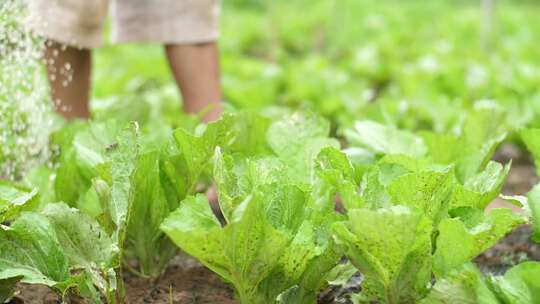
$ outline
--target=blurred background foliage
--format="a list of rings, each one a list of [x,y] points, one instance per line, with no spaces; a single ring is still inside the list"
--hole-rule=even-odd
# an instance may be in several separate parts
[[[287,109],[307,108],[320,113],[330,119],[336,132],[351,125],[356,120],[366,118],[408,129],[430,129],[440,132],[447,132],[462,119],[463,113],[475,107],[501,108],[513,129],[523,125],[539,125],[540,50],[537,46],[540,36],[539,2],[533,1],[497,1],[488,40],[482,27],[484,15],[479,1],[319,0],[315,1],[299,0],[226,0],[223,7],[221,45],[225,100],[234,108],[266,109],[283,106]],[[138,118],[143,121],[148,119],[148,106],[155,99],[161,99],[163,113],[171,114],[170,120],[175,121],[178,96],[159,46],[108,46],[98,51],[94,76],[93,107],[96,116],[116,116],[119,111],[128,119]],[[126,103],[131,105],[127,114]]]
[[[320,113],[331,122],[333,135],[343,138],[343,131],[359,120],[370,120],[413,131],[428,130],[459,135],[471,115],[480,116],[497,126],[497,131],[510,131],[510,141],[518,139],[511,132],[524,126],[540,127],[540,17],[540,2],[525,0],[496,0],[493,16],[487,20],[480,1],[464,0],[378,0],[224,0],[222,10],[220,46],[224,97],[229,110],[252,109],[272,119],[299,109]],[[162,47],[158,45],[117,45],[107,42],[106,46],[95,51],[91,110],[94,121],[116,120],[120,122],[138,121],[146,133],[150,134],[156,142],[167,138],[171,129],[181,126],[193,128],[197,119],[182,113],[180,97],[169,71]],[[9,155],[0,149],[0,158],[3,162],[22,154],[13,148]],[[8,132],[6,142],[15,143],[21,132]],[[33,128],[39,131],[62,124],[47,122],[47,126]],[[3,105],[17,104],[4,98]],[[37,154],[33,152],[23,158],[22,162]],[[29,121],[26,113],[20,120]],[[41,97],[36,103],[43,103],[46,99]],[[50,105],[40,107],[50,111]],[[47,138],[41,131],[39,138]]]

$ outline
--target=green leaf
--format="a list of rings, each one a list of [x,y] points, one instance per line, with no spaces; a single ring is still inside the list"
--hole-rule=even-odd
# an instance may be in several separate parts
[[[497,277],[492,280],[492,287],[496,293],[502,300],[503,303],[515,304],[522,303],[537,303],[540,299],[540,283],[538,279],[540,276],[540,262],[528,261],[513,267],[502,277]]]
[[[107,154],[107,149],[113,149],[118,144],[116,136],[121,132],[120,126],[114,121],[105,121],[107,122],[91,124],[84,127],[80,127],[70,131],[72,133],[63,140],[59,164],[54,182],[54,187],[57,201],[62,201],[74,207],[81,197],[92,185],[91,180],[99,174],[98,167],[109,161]]]
[[[345,136],[351,147],[359,147],[364,148],[377,155],[396,154],[401,154],[413,157],[423,157],[427,151],[426,146],[421,138],[409,132],[396,129],[395,127],[380,124],[373,121],[363,121],[355,123],[354,129],[345,130]]]
[[[162,228],[176,244],[189,254],[196,257],[205,265],[234,285],[243,303],[255,303],[257,285],[271,270],[276,264],[287,243],[287,237],[270,226],[263,216],[260,203],[253,199],[244,213],[241,220],[222,229],[210,210],[207,200],[202,195],[195,198],[188,198],[177,211],[173,212],[164,222]]]
[[[470,207],[484,210],[499,194],[508,175],[512,163],[510,163],[503,167],[502,165],[496,162],[489,162],[484,171],[481,172],[470,177],[463,185],[459,184],[456,187],[452,196],[450,204],[450,209],[462,207]]]
[[[293,286],[282,293],[277,297],[276,302],[280,304],[298,303],[302,303],[303,302],[298,302],[299,293],[299,289],[301,289],[297,286]],[[313,303],[313,302],[314,301],[310,302]]]
[[[107,277],[107,274],[111,272],[119,251],[118,247],[108,235],[95,220],[75,209],[69,208],[63,204],[50,204],[43,210],[42,214],[47,218],[55,232],[57,240],[61,247],[64,255],[69,259],[71,269],[85,269],[94,284],[105,295],[113,291],[112,287],[115,282],[109,281],[115,279],[115,277]]]
[[[535,163],[537,174],[540,175],[540,129],[523,129],[520,133],[522,139],[526,145],[529,152],[533,155]],[[540,243],[540,186],[536,185],[528,194],[529,204],[534,225],[534,229],[533,240]]]
[[[211,162],[217,147],[227,147],[234,141],[237,130],[234,128],[235,116],[227,115],[221,119],[206,126],[202,124],[202,129],[196,134],[183,129],[178,129],[173,132],[174,142],[168,144],[162,154],[160,165],[162,186],[169,205],[174,209],[183,200],[189,195],[195,193],[197,185],[200,181],[201,176]],[[216,178],[218,185],[220,180]],[[219,167],[218,163],[215,167]]]
[[[293,293],[286,292],[290,303],[315,303],[318,292],[327,285],[327,279],[325,275],[337,265],[341,256],[334,243],[329,240],[330,235],[326,236],[326,240],[322,242],[318,242],[316,238],[317,231],[311,222],[305,221],[300,227],[291,243],[282,255],[278,264],[269,275],[261,284],[258,291],[265,294],[265,298],[270,299],[274,299],[282,292],[289,289],[292,286],[296,286]]]
[[[304,222],[295,237],[290,244],[288,250],[285,250],[283,255],[281,255],[280,260],[277,266],[261,284],[262,291],[266,294],[266,298],[271,299],[276,298],[279,293],[287,289],[295,283],[299,281],[308,263],[319,254],[321,249],[314,246],[313,226],[308,222]]]
[[[465,155],[461,160],[457,161],[457,168],[456,168],[458,179],[462,182],[467,180],[485,168],[484,167],[489,163],[495,153],[497,148],[505,139],[507,135],[506,133],[502,133],[501,135],[495,136],[489,138],[478,147],[472,146],[474,150],[470,153],[465,154]]]
[[[71,206],[74,206],[78,200],[80,195],[86,191],[90,187],[91,183],[89,179],[85,178],[81,172],[77,162],[76,153],[72,148],[67,148],[62,151],[59,167],[56,171],[56,177],[54,181],[54,191],[56,195],[56,200],[65,202]]]
[[[60,282],[65,281],[69,279],[69,261],[63,252],[56,238],[55,232],[50,223],[46,218],[38,214],[28,213],[21,216],[9,227],[2,226],[0,232],[0,257],[0,279],[4,279],[19,276],[23,276],[22,282],[37,284],[42,284],[50,286],[54,286]]]
[[[50,202],[55,201],[54,184],[54,180],[55,176],[53,170],[47,165],[42,165],[34,168],[29,171],[24,177],[23,181],[25,186],[32,188],[36,188],[39,194],[40,200],[40,205],[44,205]]]
[[[368,168],[368,169],[363,176],[361,184],[361,195],[365,202],[366,206],[373,209],[391,206],[391,199],[390,195],[386,191],[385,186],[381,181],[380,177],[381,173],[379,167],[374,165]]]
[[[355,266],[364,274],[366,278],[362,285],[362,293],[365,298],[371,300],[377,300],[383,303],[411,303],[417,301],[427,292],[426,288],[431,278],[431,240],[432,224],[425,216],[404,206],[395,206],[376,210],[358,209],[348,210],[349,220],[345,222],[335,223],[334,228],[335,237],[338,243],[344,246],[346,255]]]
[[[107,149],[117,141],[117,137],[122,130],[122,126],[113,120],[112,120],[101,123],[93,123],[89,125],[89,127],[76,133],[73,140],[73,147],[76,153],[77,157],[76,161],[77,165],[90,171],[99,164],[103,163],[107,161]],[[84,176],[87,178],[91,178],[93,176]]]
[[[24,213],[9,227],[2,226],[0,232],[0,280],[22,276],[21,282],[33,284],[42,284],[56,288],[63,294],[74,288],[84,296],[96,300],[100,298],[94,287],[95,285],[105,296],[114,291],[114,278],[108,277],[111,262],[114,258],[118,250],[106,233],[100,229],[99,224],[80,212],[63,204],[50,204],[40,213]]]
[[[494,141],[502,142],[508,130],[505,120],[508,112],[503,108],[497,105],[496,106],[488,105],[487,106],[477,107],[468,113],[462,128],[462,132],[468,146],[472,146],[476,148],[485,147],[487,142]]]
[[[433,162],[440,164],[449,164],[454,163],[462,158],[465,152],[472,152],[469,146],[463,144],[463,138],[449,134],[440,134],[432,132],[424,131],[419,133],[427,147],[427,154]]]
[[[540,129],[523,129],[520,133],[521,137],[530,153],[531,153],[534,159],[537,173],[540,177]]]
[[[438,134],[430,132],[422,132],[421,135],[428,148],[427,156],[434,162],[439,164],[448,165],[453,164],[456,168],[456,174],[459,181],[463,183],[483,169],[492,157],[497,147],[506,137],[505,133],[494,136],[491,134],[483,141],[477,141],[477,139],[467,137],[472,135],[467,133],[459,137],[446,134]]]
[[[269,154],[271,152],[266,139],[266,133],[272,121],[268,118],[261,115],[256,111],[245,110],[237,114],[235,129],[236,128],[238,130],[233,143],[232,143],[230,148],[232,151],[241,153],[248,156],[261,155]]]
[[[272,271],[279,263],[288,246],[293,239],[302,222],[306,198],[298,188],[293,186],[280,186],[273,184],[260,187],[236,207],[229,223],[222,228],[210,209],[207,199],[202,195],[187,198],[162,224],[161,229],[181,248],[189,254],[196,257],[205,265],[234,285],[242,302],[246,303],[273,302],[274,299],[264,299],[264,294],[258,290],[260,284]]]
[[[525,223],[524,219],[517,215],[513,214],[511,210],[505,209],[494,209],[480,222],[469,229],[467,224],[458,218],[444,219],[439,225],[439,235],[436,242],[436,249],[434,255],[434,272],[437,278],[442,278],[451,271],[461,266],[495,244],[498,240],[502,238],[514,228],[521,224]]]
[[[201,195],[187,197],[181,204],[179,208],[170,214],[163,222],[160,229],[165,232],[175,244],[187,253],[195,257],[205,265],[228,281],[231,281],[228,262],[222,251],[223,247],[224,238],[220,223],[214,215],[205,196]]]
[[[225,234],[224,251],[232,267],[231,273],[242,302],[251,303],[245,299],[254,299],[261,296],[257,293],[257,288],[261,281],[270,274],[279,262],[283,254],[292,240],[295,232],[299,228],[302,218],[302,209],[305,203],[305,198],[299,195],[299,190],[292,187],[286,187],[277,193],[272,193],[277,189],[272,185],[259,192],[255,192],[253,197],[249,201],[239,220],[225,227]]]
[[[175,182],[182,184],[177,187],[185,192],[179,193],[180,200],[184,198],[188,195],[192,194],[201,174],[211,159],[214,154],[216,147],[224,147],[230,145],[233,141],[237,132],[233,127],[235,120],[233,116],[229,115],[225,115],[219,120],[203,126],[203,131],[198,134],[193,134],[183,129],[176,129],[173,134],[181,158],[176,161],[182,163],[175,167],[183,171],[176,173],[184,177]]]
[[[448,304],[452,303],[475,304],[496,304],[500,303],[491,291],[482,274],[472,263],[467,263],[462,267],[453,271],[448,275],[443,278],[438,280],[430,291],[429,295],[420,302],[422,304]]]
[[[0,223],[1,223],[16,216],[23,211],[27,211],[35,209],[39,203],[39,197],[36,189],[32,190],[0,180]]]
[[[138,156],[139,147],[138,142],[138,126],[135,122],[121,131],[117,138],[117,142],[108,152],[108,156],[111,162],[111,171],[112,181],[110,211],[111,217],[118,230],[122,230],[126,222],[129,210],[129,194],[131,190],[131,176],[135,168],[136,160]]]
[[[538,281],[540,274],[540,263],[531,261],[529,262],[524,262],[508,270],[504,276],[490,277],[485,277],[471,262],[451,272],[443,278],[438,280],[428,296],[421,302],[422,304],[435,303],[468,303],[491,304],[506,303],[510,304],[531,303],[536,303],[540,298],[540,285]]]
[[[326,147],[321,150],[315,161],[315,167],[317,179],[314,186],[315,190],[315,200],[332,200],[334,195],[338,192],[346,209],[361,207],[363,202],[358,193],[357,173],[349,160],[345,154],[337,149],[332,147]]]
[[[330,126],[326,120],[313,114],[304,114],[297,113],[274,123],[270,126],[267,134],[267,140],[269,145],[274,152],[288,167],[287,171],[290,178],[299,183],[310,183],[314,176],[314,160],[322,149],[329,146],[339,149],[339,143],[336,139],[329,138]]]
[[[339,264],[335,267],[327,274],[327,278],[329,285],[334,285],[338,286],[340,285],[344,285],[350,280],[352,276],[356,274],[358,271],[350,261],[346,261],[348,262]]]
[[[540,243],[540,184],[537,184],[527,195],[533,223],[534,225],[534,232],[532,238],[534,241]]]
[[[132,177],[130,198],[131,212],[127,230],[127,240],[128,250],[138,258],[139,267],[141,274],[153,277],[158,277],[161,273],[166,264],[177,252],[177,248],[164,234],[159,228],[163,221],[179,204],[169,205],[162,184],[160,173],[160,156],[159,152],[149,152],[139,156]]]
[[[239,205],[256,189],[260,186],[278,183],[287,183],[291,181],[288,174],[286,174],[286,166],[277,157],[271,156],[264,156],[246,159],[242,158],[237,160],[229,155],[223,155],[220,149],[216,149],[214,160],[214,179],[217,184],[220,207],[225,218],[228,222],[232,221],[232,217],[235,209]]]
[[[444,172],[422,171],[403,175],[396,178],[389,184],[386,190],[390,196],[394,205],[402,205],[421,210],[428,218],[432,220],[435,227],[442,218],[446,217],[447,204],[453,188],[455,184],[451,171]]]

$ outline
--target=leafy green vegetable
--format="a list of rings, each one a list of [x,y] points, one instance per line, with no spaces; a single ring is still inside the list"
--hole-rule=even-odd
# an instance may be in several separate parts
[[[484,215],[484,207],[498,195],[509,168],[493,162],[488,164],[484,170],[472,176],[462,185],[452,167],[442,167],[424,159],[416,160],[403,155],[384,156],[378,163],[367,168],[362,180],[360,199],[365,203],[347,210],[348,220],[334,224],[335,239],[345,248],[345,253],[351,261],[365,276],[361,293],[355,296],[356,302],[407,303],[417,302],[427,295],[433,274],[438,279],[444,277],[493,245],[515,227],[526,222],[524,218],[504,209],[493,209],[489,215]]]
[[[97,197],[102,199],[104,216],[95,218],[77,209],[71,208],[62,203],[46,205],[41,212],[22,213],[10,226],[2,226],[0,238],[0,265],[0,281],[20,277],[22,282],[34,284],[43,284],[56,288],[64,296],[73,291],[95,302],[99,302],[102,297],[109,303],[123,302],[123,283],[121,277],[121,267],[126,227],[131,207],[129,202],[130,182],[138,152],[137,125],[133,124],[119,132],[116,143],[106,151],[104,161],[111,163],[109,172],[103,169],[97,173],[109,175],[111,185],[97,179],[94,184]],[[3,195],[17,201],[21,196],[8,191]],[[110,195],[102,195],[107,191]]]
[[[205,198],[201,196],[189,198],[181,204],[180,208],[169,216],[163,223],[162,228],[171,238],[178,245],[186,252],[196,257],[208,267],[233,284],[242,303],[257,303],[257,301],[268,302],[269,299],[264,299],[257,292],[257,288],[260,283],[272,270],[278,264],[280,257],[293,238],[292,233],[288,231],[299,227],[293,227],[293,223],[270,223],[273,219],[280,220],[281,212],[289,212],[283,208],[270,208],[264,204],[269,200],[265,196],[273,193],[263,193],[256,194],[246,200],[235,216],[235,220],[223,228],[213,214]],[[299,209],[305,201],[301,199],[292,199],[286,203],[294,204]],[[269,215],[265,208],[279,213]],[[289,190],[301,195],[298,189],[290,188]]]
[[[378,210],[358,209],[348,210],[349,221],[335,224],[334,230],[337,241],[345,247],[345,252],[355,266],[366,276],[366,280],[362,283],[362,293],[364,300],[368,302],[377,300],[383,303],[407,303],[416,301],[427,292],[427,285],[431,277],[431,262],[429,258],[431,251],[431,238],[432,224],[427,217],[404,206],[395,206]]]
[[[503,167],[501,164],[490,161],[483,172],[481,172],[472,176],[462,184],[457,185],[451,198],[450,209],[453,209],[463,207],[473,207],[482,210],[498,196],[509,172],[511,164],[509,164]]]
[[[109,210],[112,221],[116,226],[118,234],[121,234],[122,228],[128,220],[128,215],[130,210],[129,201],[129,194],[131,190],[131,176],[135,168],[135,163],[138,156],[139,148],[137,138],[138,126],[135,122],[131,127],[126,128],[119,133],[117,139],[117,143],[112,146],[108,152],[111,164],[110,169],[110,173],[112,181]],[[116,235],[120,239],[123,237]]]
[[[316,178],[314,187],[315,193],[314,192],[315,200],[326,201],[331,200],[338,192],[343,203],[345,208],[351,208],[360,207],[364,202],[359,195],[358,182],[359,178],[358,173],[353,166],[350,161],[344,153],[332,147],[326,147],[321,150],[315,161]]]
[[[84,296],[99,302],[100,296],[98,291],[112,300],[116,283],[111,267],[111,259],[118,250],[115,244],[100,227],[98,223],[82,213],[63,204],[50,204],[41,213],[25,213],[8,227],[2,226],[0,232],[0,280],[21,277],[22,282],[34,284],[42,284],[54,287],[65,295],[72,289]]]
[[[433,270],[437,278],[443,277],[451,270],[457,268],[492,246],[514,228],[521,224],[525,223],[525,220],[519,216],[514,215],[510,209],[494,209],[479,222],[473,223],[464,222],[458,218],[446,219],[441,222],[439,226],[439,235],[437,238],[436,250],[434,254],[434,261]]]
[[[103,166],[107,161],[106,151],[116,143],[116,137],[122,128],[114,121],[108,121],[102,123],[74,125],[57,135],[61,152],[54,185],[56,200],[64,202],[71,206],[76,206],[82,194],[86,192],[92,185],[91,179],[99,174],[99,166]]]
[[[269,128],[267,134],[267,140],[269,145],[274,152],[286,165],[289,176],[297,182],[309,183],[313,179],[314,171],[314,161],[322,148],[329,146],[339,148],[339,143],[334,139],[329,138],[330,128],[329,122],[313,114],[307,114],[303,115],[296,113],[287,119],[283,119],[272,124]]]
[[[326,140],[328,129],[324,127],[314,130],[302,130],[303,124],[293,122],[279,121],[269,127],[267,139],[276,155],[260,155],[246,158],[217,149],[214,158],[214,175],[218,189],[220,207],[226,222],[223,227],[211,211],[206,199],[201,196],[189,197],[163,222],[161,229],[182,249],[199,260],[234,286],[242,303],[273,303],[280,294],[281,301],[286,298],[293,303],[311,303],[315,301],[317,292],[328,283],[325,274],[337,265],[341,254],[331,238],[330,224],[340,217],[334,212],[333,197],[338,190],[336,181],[341,179],[338,168],[349,166],[350,171],[347,176],[352,185],[353,171],[343,154],[331,147],[335,142]],[[304,151],[297,150],[301,146],[296,140],[315,143]],[[283,133],[288,128],[301,128],[292,135]],[[299,153],[309,160],[302,159],[302,164],[293,166],[294,161],[299,160]],[[307,118],[313,123],[318,122],[312,118]],[[298,172],[299,165],[305,170]]]
[[[130,196],[131,212],[127,230],[127,246],[130,256],[138,259],[140,271],[141,275],[156,276],[163,270],[165,264],[176,252],[176,247],[171,244],[168,240],[164,238],[159,228],[162,221],[176,205],[170,206],[163,189],[160,173],[160,156],[159,152],[150,152],[141,155],[136,163],[131,182],[132,189]]]
[[[455,164],[457,177],[463,184],[484,168],[492,157],[497,147],[506,137],[505,133],[498,135],[492,135],[484,140],[480,140],[469,138],[474,136],[474,132],[470,131],[461,136],[457,136],[446,134],[438,134],[430,132],[425,132],[419,133],[428,147],[427,156],[436,163],[448,165]],[[482,130],[478,130],[480,133]]]
[[[233,140],[236,130],[232,127],[235,121],[233,116],[225,116],[224,118],[203,127],[198,135],[183,129],[174,130],[174,142],[169,143],[162,151],[152,151],[142,154],[135,163],[134,172],[130,181],[131,188],[129,196],[131,210],[127,233],[128,249],[129,256],[137,259],[139,266],[138,272],[144,276],[156,278],[162,273],[167,263],[177,253],[177,248],[163,233],[159,227],[168,214],[178,207],[181,201],[188,195],[194,194],[202,175],[211,162],[215,147],[219,145],[226,146]]]
[[[37,190],[31,190],[11,184],[5,181],[0,180],[0,223],[12,218],[19,214],[20,212],[32,210],[37,207],[39,200]]]
[[[496,297],[489,288],[489,284],[478,269],[472,264],[466,264],[461,268],[453,271],[443,278],[439,279],[431,290],[428,296],[421,301],[422,304],[440,304],[455,303],[478,304],[495,304],[499,303]]]
[[[413,157],[420,157],[424,155],[427,149],[422,139],[409,132],[400,130],[393,127],[384,125],[371,121],[362,121],[356,123],[354,129],[345,131],[345,135],[348,141],[351,146],[363,148],[376,155],[395,154],[401,154]]]
[[[491,287],[501,302],[510,304],[525,303],[537,303],[540,299],[540,285],[538,279],[540,275],[540,263],[532,261],[524,262],[512,268],[506,272],[504,276],[500,277],[496,277],[492,279]]]
[[[502,276],[490,277],[492,276],[485,276],[472,264],[466,264],[461,268],[453,271],[442,279],[438,280],[431,292],[421,303],[473,303],[490,304],[503,303],[507,304],[530,303],[536,303],[540,298],[540,286],[538,282],[538,276],[540,276],[540,263],[531,261],[525,262],[513,267]]]

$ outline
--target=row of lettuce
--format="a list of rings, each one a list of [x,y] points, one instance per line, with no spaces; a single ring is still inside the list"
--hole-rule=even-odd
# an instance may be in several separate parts
[[[122,303],[125,296],[122,272],[127,271],[146,278],[158,279],[180,247],[233,286],[241,303],[315,303],[319,293],[330,284],[343,284],[359,270],[363,276],[360,293],[350,295],[354,302],[407,303],[533,303],[540,300],[540,262],[524,262],[500,277],[484,276],[470,261],[517,227],[540,218],[540,188],[533,189],[528,197],[503,197],[524,210],[517,214],[508,209],[494,209],[486,214],[485,207],[498,196],[512,164],[503,165],[490,160],[507,133],[495,131],[478,117],[483,111],[471,113],[456,136],[425,131],[414,133],[369,121],[361,121],[345,132],[348,146],[342,150],[339,141],[329,136],[331,124],[313,113],[297,113],[278,119],[243,110],[210,124],[176,129],[167,140],[156,141],[134,122],[127,126],[115,122],[71,123],[53,135],[52,140],[59,149],[53,168],[38,167],[26,177],[26,187],[0,183],[0,264],[0,301],[12,297],[16,283],[42,284],[55,288],[66,300],[75,293],[94,303]],[[520,132],[532,153],[540,160],[540,130],[530,129]],[[210,204],[206,196],[198,193],[213,181],[217,188],[219,205]],[[539,241],[540,231],[536,228],[534,238]]]
[[[540,36],[540,25],[535,13],[539,6],[531,2],[498,2],[492,45],[486,48],[482,47],[482,16],[479,3],[459,1],[418,1],[320,0],[315,2],[307,0],[276,0],[263,3],[259,1],[225,1],[222,16],[221,58],[223,73],[224,99],[237,109],[263,109],[276,106],[297,109],[307,108],[322,115],[331,121],[333,130],[340,134],[358,119],[371,120],[411,130],[426,129],[447,133],[464,114],[478,104],[490,102],[497,105],[508,115],[506,123],[515,126],[539,126],[540,99],[536,85],[540,82],[540,70],[535,49]],[[152,122],[165,120],[174,125],[179,121],[178,95],[160,46],[111,46],[97,50],[93,78],[92,115],[99,120],[111,118],[124,121]],[[52,107],[41,97],[40,111],[30,111],[11,99],[9,92],[4,103],[8,110],[1,113],[6,130],[18,130],[5,133],[6,139],[0,149],[0,162],[11,165],[0,168],[0,175],[20,177],[26,170],[30,159],[38,154],[35,148],[20,144],[22,137],[31,143],[38,137],[44,137],[49,125],[40,129],[35,127],[37,119],[46,123],[50,117],[42,112]],[[40,79],[35,87],[44,88],[41,84],[45,79]],[[13,20],[24,20],[14,15]],[[40,89],[43,98],[47,93]],[[16,81],[11,87],[18,88]]]
[[[297,108],[306,107],[326,117],[339,129],[349,128],[358,119],[368,119],[409,129],[427,128],[440,132],[448,130],[464,109],[470,109],[476,102],[488,100],[501,106],[510,114],[509,121],[514,125],[539,125],[540,102],[537,86],[540,80],[540,69],[535,48],[540,35],[540,24],[535,16],[539,5],[510,2],[497,3],[491,46],[482,46],[482,12],[479,3],[459,1],[415,1],[323,0],[315,2],[307,0],[277,0],[263,4],[252,1],[224,2],[221,46],[225,100],[237,108],[259,109],[276,105]],[[127,47],[123,49],[109,48],[98,51],[94,97],[105,102],[122,94],[121,99],[142,99],[139,92],[161,91],[171,80],[160,48]],[[122,116],[148,113],[142,109],[137,114],[134,107],[117,106],[117,114]],[[111,111],[103,111],[101,115],[110,115]],[[134,100],[125,100],[132,106]]]

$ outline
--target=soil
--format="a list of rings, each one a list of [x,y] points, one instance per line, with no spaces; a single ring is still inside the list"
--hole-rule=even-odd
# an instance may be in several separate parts
[[[153,283],[126,273],[126,292],[129,304],[145,304],[149,303],[162,304],[197,304],[217,303],[224,304],[239,304],[234,298],[233,290],[216,275],[190,257],[180,254],[171,264],[164,275],[157,282]],[[481,270],[487,273],[500,274],[512,266],[524,260],[533,260],[540,261],[540,244],[533,243],[530,238],[533,229],[529,226],[522,226],[515,230],[493,247],[488,250],[474,260]],[[525,195],[538,181],[533,163],[529,155],[514,145],[503,145],[493,159],[505,163],[512,159],[512,167],[503,191],[507,195]],[[47,287],[41,286],[19,284],[20,294],[9,304],[53,304],[60,303],[58,295]],[[318,304],[326,304],[349,303],[348,294],[360,291],[361,275],[357,273],[345,286],[332,286],[320,294]],[[512,209],[517,213],[522,211],[515,206],[511,205],[500,199],[496,199],[488,208],[507,207]]]
[[[239,304],[234,300],[234,294],[232,288],[226,284],[215,274],[200,264],[193,258],[181,253],[173,260],[165,273],[159,280],[153,284],[147,280],[132,275],[126,274],[126,293],[130,304],[145,304],[149,303],[162,304],[212,304],[216,303],[231,304]]]
[[[158,281],[153,283],[149,280],[138,277],[126,272],[124,275],[126,287],[127,303],[134,304],[240,304],[234,298],[233,290],[216,275],[212,272],[187,255],[180,253],[171,263],[165,273]],[[8,304],[61,304],[59,296],[52,290],[46,286],[19,284],[20,294]],[[84,303],[80,301],[72,300],[72,303]]]

